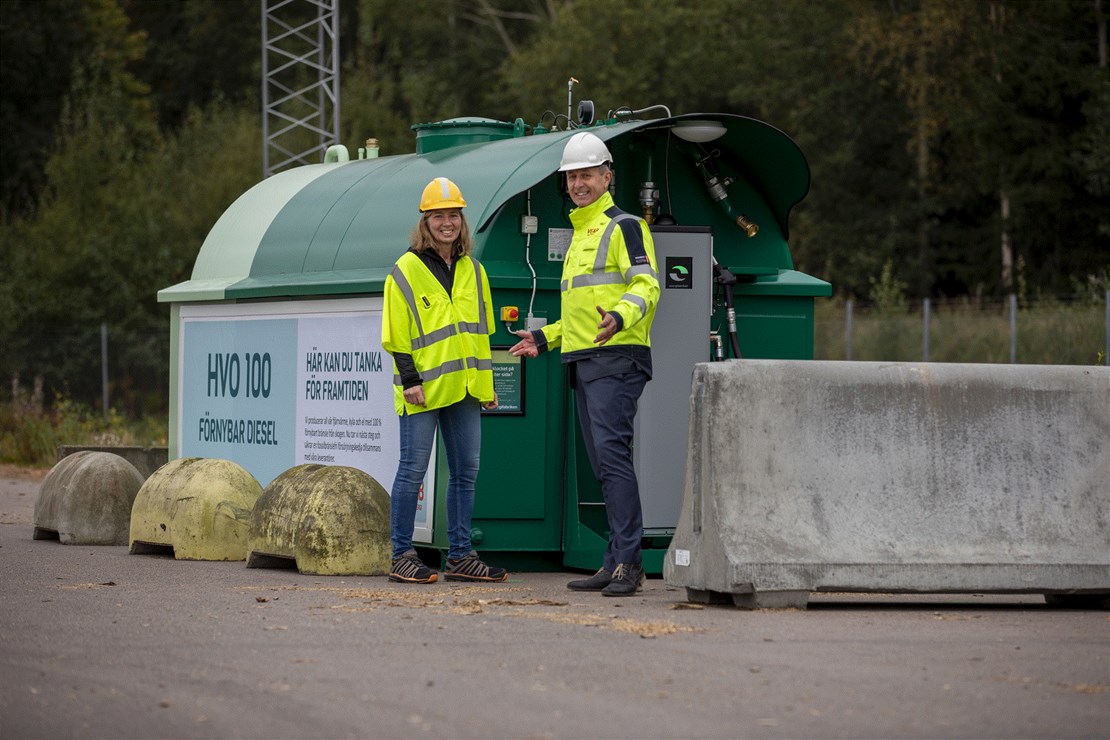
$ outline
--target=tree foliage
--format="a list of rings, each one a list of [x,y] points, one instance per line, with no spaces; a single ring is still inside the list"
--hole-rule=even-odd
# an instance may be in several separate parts
[[[377,138],[383,155],[415,151],[413,124],[438,121],[461,116],[479,116],[512,120],[518,115],[500,99],[499,67],[522,45],[548,24],[562,0],[476,0],[443,0],[433,11],[413,13],[411,6],[389,0],[352,0],[358,11],[347,19],[357,27],[357,45],[342,51],[342,134],[345,141],[360,142],[367,138]]]
[[[119,0],[130,21],[130,26],[145,37],[148,51],[132,71],[149,86],[151,103],[162,126],[176,129],[183,124],[191,108],[204,106],[215,98],[235,104],[257,105],[260,87],[259,80],[261,65],[261,14],[257,0]]]
[[[431,5],[378,0],[340,0],[341,140],[354,150],[368,137],[379,138],[383,155],[414,151],[413,124],[470,115],[567,128],[568,80],[576,77],[572,100],[593,99],[599,112],[664,105],[674,114],[709,111],[758,117],[788,133],[806,154],[812,171],[812,190],[792,215],[791,250],[797,268],[828,280],[844,296],[875,297],[877,286],[895,286],[905,299],[1008,292],[1097,294],[1110,276],[1110,74],[1107,68],[1105,0],[675,0],[449,0]],[[261,176],[260,13],[259,0],[3,0],[0,4],[0,374],[45,376],[49,387],[95,398],[99,389],[97,327],[107,322],[127,371],[119,375],[136,407],[165,401],[166,309],[155,301],[156,290],[186,279],[207,231],[227,206]]]

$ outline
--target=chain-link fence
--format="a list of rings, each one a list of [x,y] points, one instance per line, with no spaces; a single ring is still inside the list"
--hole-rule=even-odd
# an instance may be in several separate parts
[[[8,338],[0,352],[0,371],[7,382],[0,392],[0,402],[19,401],[40,408],[48,408],[61,398],[107,413],[110,408],[132,418],[141,418],[147,415],[165,415],[168,407],[169,333],[137,332],[102,324],[71,331],[46,331],[32,335],[17,335]]]
[[[1071,295],[1025,300],[1013,295],[998,299],[961,299],[945,301],[926,300],[910,303],[900,310],[883,309],[872,304],[851,301],[818,301],[815,320],[815,359],[834,360],[883,361],[913,361],[1081,365],[1110,364],[1110,290],[1102,301],[1080,300]]]
[[[958,362],[1089,365],[1110,363],[1110,310],[1106,299],[1097,302],[1068,296],[1025,301],[1010,295],[1000,299],[969,299],[911,302],[898,312],[861,302],[817,299],[815,321],[815,358],[825,360]],[[0,393],[0,403],[22,398],[49,407],[59,396],[104,412],[110,408],[136,419],[148,415],[165,415],[168,409],[169,333],[132,332],[102,324],[79,331],[46,333],[11,338],[0,353],[0,368],[11,382]]]

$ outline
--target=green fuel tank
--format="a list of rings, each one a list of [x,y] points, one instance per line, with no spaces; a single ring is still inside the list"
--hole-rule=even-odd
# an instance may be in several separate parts
[[[788,245],[790,212],[807,194],[811,178],[804,155],[787,135],[762,121],[728,114],[701,113],[646,120],[612,120],[568,131],[540,132],[522,124],[472,117],[417,125],[413,154],[327,162],[283,171],[255,185],[227,208],[200,248],[190,280],[158,291],[158,300],[171,306],[170,456],[220,457],[238,462],[265,485],[286,469],[309,462],[357,466],[389,489],[396,466],[396,420],[391,401],[392,362],[380,349],[380,302],[386,276],[407,245],[422,190],[434,177],[447,176],[462,189],[477,256],[489,276],[498,326],[492,337],[503,409],[483,417],[483,450],[472,536],[479,551],[500,554],[512,567],[596,567],[606,538],[604,507],[582,450],[558,352],[522,362],[505,351],[517,338],[510,332],[557,320],[562,259],[571,234],[569,200],[557,171],[566,139],[587,129],[605,141],[614,158],[613,198],[620,207],[651,222],[657,249],[692,239],[705,254],[694,261],[707,296],[687,317],[664,289],[652,341],[657,374],[648,387],[678,399],[688,397],[691,363],[734,357],[812,359],[814,298],[831,294],[830,284],[795,270]],[[645,565],[657,573],[681,503],[681,486],[672,480],[651,496],[652,522],[645,525]],[[441,501],[447,466],[440,451],[430,467],[416,538],[433,550],[447,547]],[[685,423],[675,421],[672,437],[643,437],[640,448],[667,449],[671,468],[685,465]],[[694,337],[693,348],[675,349],[657,327],[672,302],[677,332]],[[727,269],[737,331],[732,336],[713,262]],[[527,487],[519,484],[521,468],[531,470]]]

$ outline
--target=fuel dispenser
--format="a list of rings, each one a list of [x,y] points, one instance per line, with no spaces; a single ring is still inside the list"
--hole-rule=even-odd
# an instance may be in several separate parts
[[[644,509],[644,567],[657,574],[677,521],[683,493],[692,365],[736,358],[812,359],[814,297],[830,295],[830,284],[794,270],[788,244],[788,215],[809,189],[809,170],[801,151],[784,133],[756,119],[720,113],[673,115],[661,105],[638,111],[618,109],[595,121],[586,100],[579,107],[578,125],[564,128],[470,117],[415,125],[415,154],[350,159],[345,147],[332,147],[321,164],[292,169],[262,181],[236,200],[214,226],[201,248],[190,280],[158,292],[171,309],[170,455],[234,459],[264,485],[290,466],[307,462],[351,465],[372,474],[388,491],[397,465],[397,421],[392,406],[392,362],[380,347],[381,298],[386,275],[407,246],[421,189],[436,175],[451,178],[465,193],[476,256],[486,268],[495,305],[494,372],[501,408],[482,414],[482,454],[471,537],[485,559],[516,569],[597,568],[608,539],[604,505],[581,441],[573,400],[557,351],[526,360],[509,355],[514,330],[536,328],[559,317],[561,264],[572,235],[565,187],[556,171],[566,139],[586,127],[604,141],[614,156],[614,200],[651,223],[662,290],[652,334],[654,376],[640,401],[634,452]],[[415,539],[426,548],[446,551],[446,520],[442,505],[447,475],[445,456],[438,450],[426,481]],[[638,117],[658,109],[663,117]]]

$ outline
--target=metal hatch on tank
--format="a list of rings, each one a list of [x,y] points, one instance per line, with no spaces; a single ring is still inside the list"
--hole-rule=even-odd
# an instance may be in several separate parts
[[[498,326],[491,338],[502,410],[485,414],[472,539],[485,559],[515,568],[596,568],[606,544],[606,519],[599,487],[588,466],[558,352],[523,361],[508,355],[513,329],[539,326],[558,317],[561,262],[570,239],[569,202],[556,172],[566,139],[586,127],[604,141],[614,156],[613,196],[618,206],[651,222],[662,291],[652,334],[654,376],[641,400],[634,448],[644,506],[644,566],[658,574],[681,507],[692,364],[736,358],[812,359],[814,298],[831,294],[830,284],[795,270],[788,245],[790,212],[809,189],[809,168],[801,151],[786,134],[760,120],[723,113],[672,114],[664,107],[612,110],[595,123],[585,105],[578,123],[558,129],[547,115],[534,125],[471,117],[415,125],[416,153],[350,160],[342,148],[328,154],[324,163],[286,170],[255,185],[231,204],[203,241],[190,280],[161,290],[157,297],[171,306],[170,457],[205,456],[235,460],[265,485],[288,467],[309,462],[350,465],[366,471],[389,490],[396,467],[396,418],[388,395],[393,365],[375,342],[385,276],[407,245],[420,192],[433,177],[447,176],[464,190],[477,256],[487,270]],[[443,497],[447,464],[440,450],[429,473],[415,539],[430,549],[446,550]],[[205,417],[273,422],[275,445],[198,439],[195,430]],[[304,392],[312,382],[358,383],[359,393],[349,398],[324,398]],[[322,378],[306,356],[333,352],[336,375]],[[345,372],[343,352],[365,355]],[[520,467],[530,470],[523,486]]]

